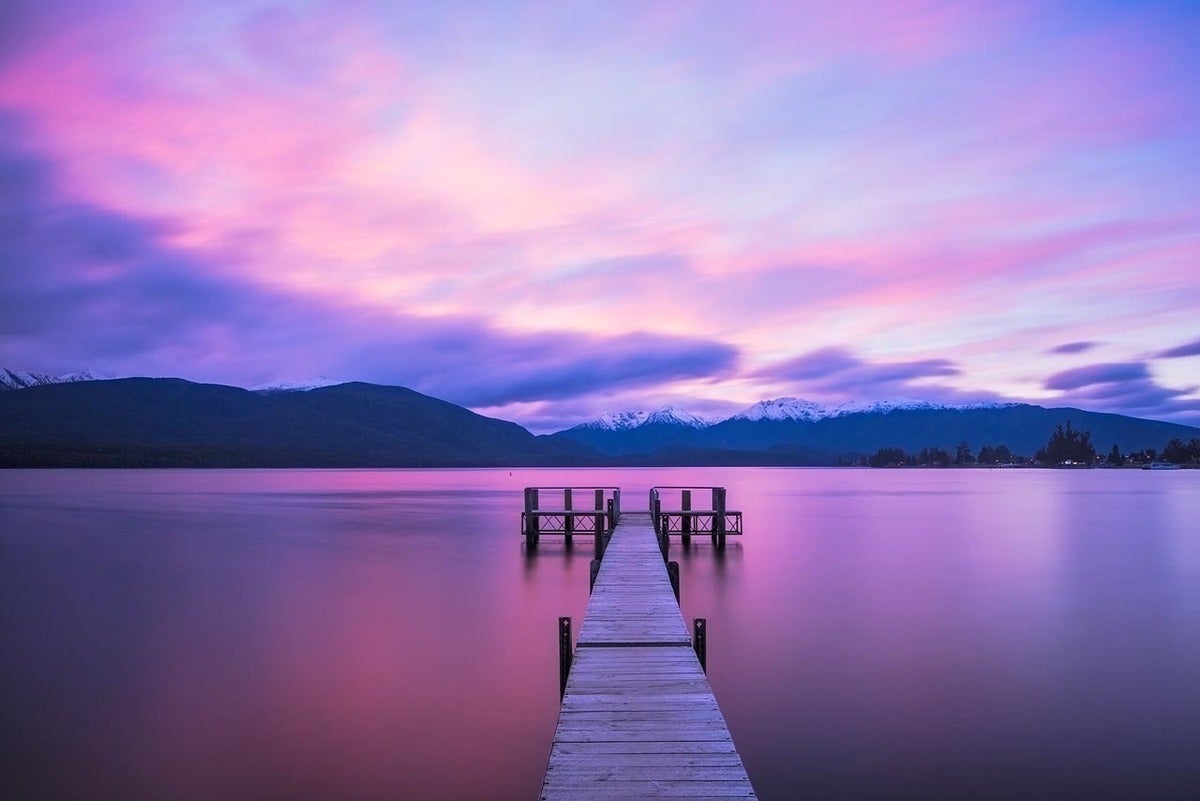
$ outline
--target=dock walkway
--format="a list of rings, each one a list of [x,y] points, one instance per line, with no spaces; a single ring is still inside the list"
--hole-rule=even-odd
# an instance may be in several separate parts
[[[722,713],[691,644],[689,632],[675,598],[649,513],[625,513],[608,541],[575,650],[541,794],[541,799],[626,799],[670,797],[705,798],[755,797],[753,790]]]

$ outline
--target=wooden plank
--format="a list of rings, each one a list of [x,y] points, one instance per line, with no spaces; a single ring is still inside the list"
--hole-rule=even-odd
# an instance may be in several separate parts
[[[721,798],[755,798],[754,790],[744,781],[703,781],[671,780],[610,781],[566,783],[564,787],[544,787],[541,798],[547,801],[558,799],[601,799],[616,798],[625,799],[670,797],[696,799]]]
[[[692,753],[666,752],[633,753],[608,751],[582,752],[592,756],[603,756],[602,760],[594,760],[595,763],[618,768],[625,767],[636,768],[652,766],[680,768],[687,767],[741,767],[742,763],[739,755],[733,749],[723,751],[697,752]],[[564,748],[550,760],[550,769],[572,770],[578,766],[580,751],[569,752]]]
[[[676,705],[689,707],[704,706],[718,707],[715,699],[693,693],[662,693],[648,694],[616,693],[602,694],[580,695],[572,698],[570,705],[565,698],[562,705],[564,712],[576,709],[585,710],[596,705],[625,703],[632,704],[651,704],[656,708],[669,708]]]
[[[643,755],[672,755],[737,753],[732,741],[697,741],[685,742],[661,740],[659,741],[643,740],[641,741],[611,741],[584,743],[575,742],[563,743],[560,748],[557,744],[552,752],[551,761],[560,756],[593,756],[628,755],[632,754]]]
[[[626,513],[609,541],[583,623],[563,701],[543,786],[542,799],[634,798],[753,798],[754,792],[718,704],[690,644],[690,633],[675,600],[649,516]]]
[[[559,767],[552,765],[547,769],[554,772],[557,779],[569,778],[575,781],[614,781],[618,782],[649,781],[662,782],[663,765],[655,764],[616,766],[610,763],[600,764],[592,763],[581,766]],[[717,766],[711,765],[693,764],[686,766],[688,770],[680,772],[688,779],[673,781],[734,782],[742,781],[745,774],[742,764]]]

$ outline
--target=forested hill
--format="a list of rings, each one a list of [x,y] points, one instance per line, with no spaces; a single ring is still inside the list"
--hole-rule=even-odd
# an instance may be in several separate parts
[[[593,464],[599,457],[586,446],[531,434],[517,424],[485,417],[458,406],[403,388],[352,382],[300,392],[254,392],[227,386],[194,383],[179,379],[132,378],[39,386],[0,392],[0,466],[244,466],[248,467],[321,466],[500,466]]]

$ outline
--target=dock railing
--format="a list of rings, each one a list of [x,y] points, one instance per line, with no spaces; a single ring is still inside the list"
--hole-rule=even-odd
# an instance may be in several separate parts
[[[649,491],[649,503],[652,520],[656,533],[665,544],[671,535],[680,536],[684,545],[690,545],[693,535],[709,534],[713,544],[720,548],[725,546],[727,536],[740,536],[742,532],[742,511],[726,509],[726,488],[715,486],[654,486]],[[706,507],[697,505],[704,498],[711,498],[710,505]]]
[[[606,540],[619,521],[621,510],[621,489],[613,486],[574,486],[552,487],[541,486],[524,488],[524,509],[521,520],[521,532],[528,548],[536,548],[542,535],[562,535],[567,544],[572,544],[574,535],[593,535],[598,559],[602,555]]]

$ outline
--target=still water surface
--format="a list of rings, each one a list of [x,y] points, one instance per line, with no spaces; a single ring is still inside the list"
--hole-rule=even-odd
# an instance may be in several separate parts
[[[683,614],[709,618],[709,677],[761,798],[1200,798],[1200,472],[744,469],[365,471],[0,471],[0,746],[0,797],[30,799],[534,799],[540,785],[557,715],[556,617],[584,615],[591,545],[585,538],[572,552],[553,542],[528,555],[518,534],[522,486],[620,484],[626,509],[641,505],[651,484],[721,484],[745,517],[746,537],[718,555],[705,539],[672,555],[681,562]]]

